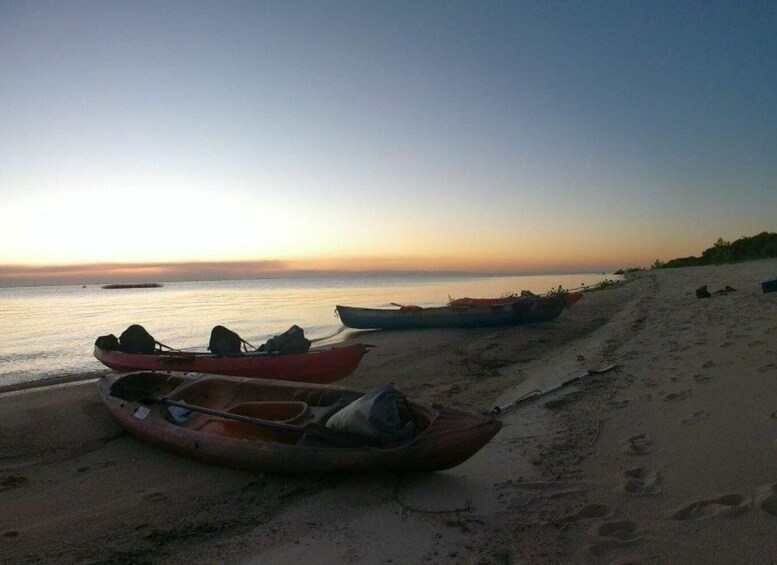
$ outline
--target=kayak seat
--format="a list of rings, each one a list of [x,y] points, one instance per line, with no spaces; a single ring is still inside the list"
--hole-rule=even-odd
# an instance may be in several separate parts
[[[308,420],[310,409],[307,403],[296,401],[259,401],[255,402],[243,402],[232,407],[227,411],[230,413],[261,419],[293,424],[300,423]]]
[[[341,407],[361,397],[363,394],[352,391],[345,391],[333,389],[328,390],[306,389],[296,391],[293,396],[293,400],[305,402],[311,407],[319,407],[326,408],[339,404]]]
[[[295,443],[300,435],[295,432],[267,428],[255,424],[222,418],[218,416],[203,414],[196,414],[184,425],[202,432],[235,439],[246,439],[271,443]],[[304,426],[309,420],[310,411],[308,405],[302,402],[288,401],[258,401],[254,402],[241,402],[224,411],[234,414],[260,419],[295,425]]]
[[[211,380],[207,381],[194,381],[183,384],[171,390],[167,397],[168,399],[176,401],[218,410],[227,410],[230,406],[234,405],[240,391],[215,385]]]
[[[282,430],[278,430],[266,428],[248,423],[228,420],[213,416],[202,419],[199,425],[194,428],[201,432],[212,434],[227,438],[238,439],[245,439],[269,443],[294,443],[298,438],[299,434]]]

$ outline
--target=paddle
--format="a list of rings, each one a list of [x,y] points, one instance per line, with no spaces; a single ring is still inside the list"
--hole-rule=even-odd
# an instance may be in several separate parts
[[[130,386],[122,386],[122,382],[120,381],[111,387],[110,394],[114,397],[130,402],[143,404],[147,406],[159,403],[168,406],[176,407],[191,411],[212,415],[227,419],[239,421],[262,427],[312,435],[328,443],[338,447],[351,447],[365,445],[364,439],[354,434],[337,431],[315,422],[311,422],[302,427],[292,424],[242,415],[172,400],[162,396],[156,396],[143,389]]]
[[[545,390],[535,390],[530,392],[519,398],[504,405],[495,407],[487,415],[494,417],[499,415],[523,402],[542,396],[546,395],[576,382],[581,379],[589,375],[605,373],[615,368],[616,364],[609,364],[597,369],[589,369],[582,373],[572,377],[552,387]]]

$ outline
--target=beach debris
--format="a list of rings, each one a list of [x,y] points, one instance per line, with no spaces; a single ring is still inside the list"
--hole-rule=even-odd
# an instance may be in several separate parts
[[[760,486],[755,490],[754,502],[755,506],[773,516],[777,516],[777,483],[773,483]]]
[[[0,483],[0,490],[4,490],[8,489],[21,487],[27,485],[29,481],[27,477],[20,475],[10,475],[4,479]]]
[[[695,290],[695,294],[697,298],[708,298],[714,295],[726,295],[733,292],[737,292],[737,289],[727,285],[711,293],[709,291],[707,285],[705,285],[700,287]]]
[[[110,284],[102,285],[101,288],[110,290],[125,289],[137,289],[156,288],[160,288],[164,286],[159,283],[127,283],[125,284]],[[82,287],[86,289],[86,286]]]
[[[736,292],[737,290],[729,285],[725,285],[725,286],[713,292],[714,295],[728,294],[732,292]]]
[[[773,277],[768,277],[761,280],[761,284],[763,293],[768,293],[777,291],[777,276]]]

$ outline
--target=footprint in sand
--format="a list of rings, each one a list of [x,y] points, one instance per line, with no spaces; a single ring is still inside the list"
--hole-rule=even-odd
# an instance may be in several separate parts
[[[501,484],[497,488],[508,486],[519,491],[518,495],[514,497],[507,508],[514,508],[523,507],[535,500],[556,499],[585,492],[586,488],[578,483],[561,481],[555,482],[510,482]]]
[[[588,535],[590,542],[588,548],[591,553],[595,555],[599,555],[609,549],[635,544],[646,538],[638,532],[636,524],[632,521],[617,521],[604,522],[594,526],[589,530]]]
[[[660,480],[658,473],[652,472],[643,467],[638,467],[624,471],[623,475],[624,479],[624,491],[630,495],[641,496],[655,495],[661,492],[661,488],[659,484]]]
[[[710,413],[704,409],[699,411],[695,412],[690,416],[680,421],[687,425],[694,424],[700,421],[706,420],[710,417]]]
[[[566,528],[571,524],[581,521],[584,521],[596,519],[606,519],[611,517],[614,515],[614,511],[608,506],[601,504],[589,504],[584,506],[576,512],[561,519],[557,525],[562,528]]]
[[[737,494],[728,494],[720,497],[697,501],[683,507],[675,511],[671,516],[672,519],[685,521],[690,520],[696,520],[716,517],[721,516],[732,516],[743,512],[750,508],[752,502],[751,498],[745,495]]]
[[[144,499],[151,502],[158,502],[166,500],[167,498],[165,494],[161,492],[154,492],[143,496]]]
[[[613,515],[613,510],[608,506],[601,504],[589,504],[580,509],[574,516],[577,520],[581,520],[599,518],[597,519],[607,518]]]
[[[606,505],[600,504],[588,504],[575,513],[567,517],[567,521],[575,521],[595,519],[603,519],[611,517],[614,513],[612,509]]]
[[[669,393],[664,396],[664,400],[666,401],[683,400],[687,398],[691,395],[691,390],[681,390],[683,391]]]
[[[708,382],[712,379],[712,375],[702,374],[694,374],[693,377],[694,381],[699,384]]]
[[[620,400],[609,400],[606,404],[606,405],[615,409],[622,408],[629,405],[632,401],[629,399],[622,399]]]
[[[628,438],[624,447],[624,452],[630,455],[644,455],[652,451],[652,439],[647,434],[643,433]]]
[[[19,532],[15,530],[9,530],[2,533],[2,537],[7,538],[15,538],[19,536]]]
[[[771,515],[777,517],[777,483],[773,483],[759,486],[755,492],[754,503],[755,507],[759,508]]]

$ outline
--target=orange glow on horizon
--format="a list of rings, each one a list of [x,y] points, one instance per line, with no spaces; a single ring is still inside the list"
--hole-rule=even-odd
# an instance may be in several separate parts
[[[555,274],[581,272],[600,272],[630,265],[645,266],[645,263],[609,264],[593,265],[583,258],[543,256],[538,255],[530,257],[500,257],[483,255],[479,257],[402,257],[374,258],[366,257],[303,259],[287,260],[150,262],[102,263],[51,265],[0,265],[0,286],[56,285],[61,284],[96,284],[120,282],[158,282],[266,278],[366,273],[417,272],[438,272],[517,275],[526,274]]]

